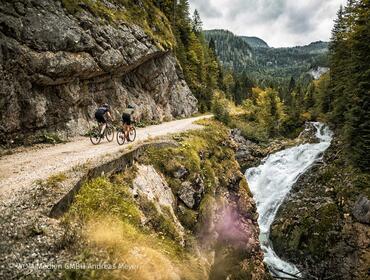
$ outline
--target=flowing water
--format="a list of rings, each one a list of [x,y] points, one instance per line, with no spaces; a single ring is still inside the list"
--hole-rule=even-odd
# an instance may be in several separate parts
[[[291,275],[295,275],[300,276],[300,272],[294,265],[279,258],[274,251],[269,238],[270,227],[274,219],[279,207],[290,190],[299,177],[307,171],[316,161],[320,160],[324,152],[330,145],[332,138],[332,132],[326,126],[321,123],[316,122],[312,124],[316,130],[316,136],[320,143],[308,144],[304,144],[272,154],[265,158],[260,166],[248,169],[245,175],[256,202],[259,215],[260,238],[261,246],[264,252],[264,260],[273,275],[295,279]]]

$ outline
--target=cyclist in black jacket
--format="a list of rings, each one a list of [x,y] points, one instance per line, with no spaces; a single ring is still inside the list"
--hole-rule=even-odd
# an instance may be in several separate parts
[[[106,117],[109,117],[107,118],[112,119],[110,112],[110,108],[108,104],[106,103],[104,104],[96,110],[95,114],[95,118],[98,123],[99,126],[102,126],[101,130],[101,134],[102,136],[106,128],[107,122]]]
[[[124,111],[122,115],[122,119],[123,129],[124,130],[126,139],[128,139],[129,131],[130,133],[131,126],[133,119],[133,115],[135,111],[135,109],[131,104],[127,106],[127,107]]]

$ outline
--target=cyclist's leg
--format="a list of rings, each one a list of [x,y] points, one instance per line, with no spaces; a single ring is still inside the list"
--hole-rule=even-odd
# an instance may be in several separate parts
[[[128,139],[129,133],[129,128],[130,130],[129,125],[130,124],[124,123],[124,124],[124,131],[126,139]]]
[[[102,125],[101,130],[101,134],[103,137],[106,127],[107,127],[107,123],[105,117],[103,116],[101,120],[101,125]]]
[[[96,121],[98,122],[98,126],[101,137],[104,133],[106,128],[106,120],[104,116],[99,114],[95,114]]]
[[[105,135],[104,134],[106,127],[106,123],[103,123],[102,126],[101,131],[101,135]]]

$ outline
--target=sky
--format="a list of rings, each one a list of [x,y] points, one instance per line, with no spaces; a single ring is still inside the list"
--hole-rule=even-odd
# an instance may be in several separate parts
[[[203,23],[203,29],[226,29],[232,31],[235,35],[255,36],[265,40],[271,47],[287,47],[301,45],[305,45],[315,41],[329,41],[334,20],[337,12],[341,4],[345,4],[347,0],[190,0],[191,10],[198,9]]]

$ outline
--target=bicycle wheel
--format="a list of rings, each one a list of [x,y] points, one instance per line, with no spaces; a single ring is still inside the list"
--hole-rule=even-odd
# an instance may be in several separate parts
[[[100,129],[98,128],[94,128],[90,131],[89,135],[90,133],[90,140],[93,145],[95,145],[99,144],[101,140]]]
[[[114,131],[113,127],[107,126],[105,133],[105,136],[108,142],[112,142],[114,138]]]
[[[123,145],[125,142],[125,135],[123,131],[122,130],[118,130],[117,133],[117,142],[119,145]]]
[[[136,139],[136,131],[135,127],[132,126],[129,133],[128,138],[129,141],[132,142]]]

